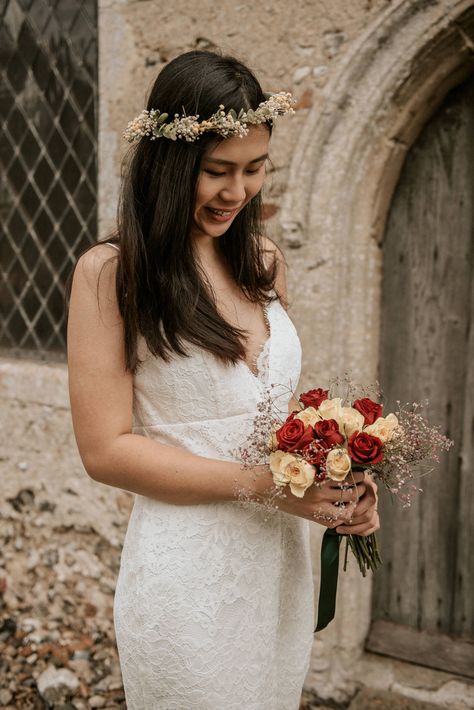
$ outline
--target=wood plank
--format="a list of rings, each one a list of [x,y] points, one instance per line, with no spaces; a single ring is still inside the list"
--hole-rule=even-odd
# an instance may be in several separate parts
[[[465,636],[474,636],[474,549],[472,545],[474,538],[474,248],[472,248],[470,257],[471,265],[470,303],[466,303],[466,310],[470,311],[467,353],[466,358],[465,398],[462,431],[462,441],[460,451],[459,514],[459,523],[456,550],[456,562],[454,586],[453,617],[451,627],[453,632]],[[471,151],[470,164],[474,167],[474,141],[471,141]],[[474,213],[474,198],[471,202],[471,209]],[[474,97],[473,95],[472,110],[474,115]],[[474,216],[471,223],[474,224]]]
[[[393,411],[397,398],[404,402],[429,400],[429,420],[455,439],[455,447],[443,458],[435,473],[420,482],[424,491],[407,510],[381,496],[382,528],[380,535],[384,567],[374,577],[373,618],[389,620],[421,630],[454,633],[468,637],[473,635],[474,583],[474,558],[469,542],[473,535],[474,477],[472,473],[472,399],[474,388],[472,337],[474,310],[470,308],[472,285],[474,220],[473,216],[474,170],[474,78],[449,94],[445,103],[425,128],[407,157],[393,201],[383,245],[384,259],[380,380],[387,399],[387,411]]]
[[[379,654],[397,658],[420,665],[442,670],[474,679],[474,643],[453,638],[448,635],[423,631],[418,631],[408,626],[400,625],[392,622],[379,620],[372,624],[365,647],[369,651]]]

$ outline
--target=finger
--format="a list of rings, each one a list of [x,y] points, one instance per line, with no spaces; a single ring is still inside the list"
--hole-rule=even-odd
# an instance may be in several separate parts
[[[369,535],[374,532],[380,528],[380,524],[378,514],[376,513],[367,522],[367,520],[361,523],[355,524],[355,520],[350,524],[344,524],[337,527],[336,532],[343,534],[353,534],[363,536]]]
[[[378,499],[378,487],[375,481],[369,476],[367,476],[367,480],[363,481],[366,483],[367,490],[370,490],[371,492],[374,496],[377,501]]]
[[[369,486],[366,490],[363,497],[361,497],[358,503],[358,508],[355,515],[360,515],[371,507],[376,508],[377,506],[378,498],[376,492]]]
[[[367,512],[376,510],[376,501],[366,494],[365,496],[360,499],[357,503],[356,508],[354,512],[354,517],[360,517],[367,514]]]
[[[355,503],[350,503],[343,505],[332,505],[334,515],[337,519],[339,524],[344,523],[353,519],[354,512],[355,508]]]
[[[341,502],[348,503],[356,501],[356,502],[366,493],[365,483],[358,483],[356,486],[348,488],[347,487],[343,488],[329,489],[327,498],[330,502]]]
[[[380,524],[377,524],[361,533],[359,533],[360,536],[365,537],[366,537],[376,532],[380,529]]]
[[[354,514],[350,520],[351,524],[355,526],[357,525],[366,524],[373,520],[375,515],[379,515],[375,509],[370,509],[363,514],[359,515]]]
[[[380,527],[371,521],[370,523],[365,522],[359,525],[348,525],[344,524],[337,526],[337,533],[348,534],[359,535],[363,536],[371,533],[367,531],[374,531]]]
[[[334,528],[350,519],[353,514],[355,504],[353,503],[343,507],[334,505],[329,503],[324,503],[319,505],[314,509],[310,511],[306,517],[319,523],[331,528]]]
[[[311,521],[332,529],[337,527],[342,522],[340,519],[330,515],[326,515],[314,512],[307,515],[306,517]]]
[[[377,508],[372,504],[365,508],[361,508],[362,503],[355,503],[353,513],[351,521],[355,524],[359,524],[371,520],[373,516],[378,514]]]
[[[378,486],[371,473],[367,472],[364,477],[364,481],[369,484],[375,489],[373,490],[377,490]]]
[[[358,483],[365,482],[365,477],[363,472],[353,472],[351,471],[346,477],[343,481],[336,481],[327,477],[322,483],[329,487],[340,489],[341,485],[352,486]]]

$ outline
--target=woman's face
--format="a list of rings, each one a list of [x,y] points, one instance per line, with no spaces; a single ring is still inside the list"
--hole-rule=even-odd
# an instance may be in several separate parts
[[[192,236],[197,238],[208,237],[217,237],[225,233],[237,214],[261,189],[265,178],[265,163],[268,153],[270,135],[266,126],[252,126],[245,137],[234,136],[225,139],[203,156],[197,188],[196,200],[194,207]],[[224,213],[218,215],[215,210]]]

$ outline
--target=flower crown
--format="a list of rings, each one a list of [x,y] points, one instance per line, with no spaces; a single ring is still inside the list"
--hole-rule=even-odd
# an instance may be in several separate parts
[[[260,103],[257,109],[245,111],[241,109],[238,114],[232,109],[226,114],[222,103],[217,111],[209,119],[198,122],[199,115],[183,116],[175,115],[173,121],[167,123],[168,113],[160,113],[159,109],[144,110],[128,124],[123,136],[130,142],[145,136],[150,136],[151,141],[163,137],[175,140],[182,138],[188,142],[192,142],[199,138],[205,131],[213,131],[225,137],[233,135],[244,136],[249,132],[248,125],[256,125],[273,119],[277,116],[295,112],[291,104],[297,102],[289,92],[280,92],[276,93],[265,93],[266,100]]]

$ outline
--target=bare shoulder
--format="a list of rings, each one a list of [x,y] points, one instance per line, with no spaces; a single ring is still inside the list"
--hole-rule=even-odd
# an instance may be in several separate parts
[[[102,243],[94,246],[81,255],[77,262],[75,272],[87,280],[97,283],[99,277],[103,271],[104,267],[108,267],[109,277],[116,272],[118,252],[115,248],[107,244]]]
[[[270,257],[270,264],[271,260],[275,259],[279,262],[286,264],[286,261],[283,253],[279,246],[271,239],[265,236],[262,241],[263,245],[264,252]]]
[[[266,263],[270,264],[276,261],[277,268],[275,284],[275,290],[280,299],[281,303],[286,310],[289,304],[288,303],[287,284],[286,273],[287,264],[283,253],[276,243],[268,237],[263,237],[263,249],[266,257],[265,259]]]
[[[109,245],[105,244],[96,244],[80,256],[75,266],[72,284],[72,292],[80,293],[82,297],[88,292],[93,295],[101,301],[106,301],[110,304],[116,300],[115,295],[115,291],[116,273],[118,261],[118,251]]]
[[[121,321],[116,292],[116,274],[118,261],[117,257],[118,253],[116,249],[107,244],[97,244],[82,254],[77,261],[72,279],[68,318],[68,330],[74,330],[73,326],[79,323],[91,323],[95,321],[99,324],[115,328]]]

